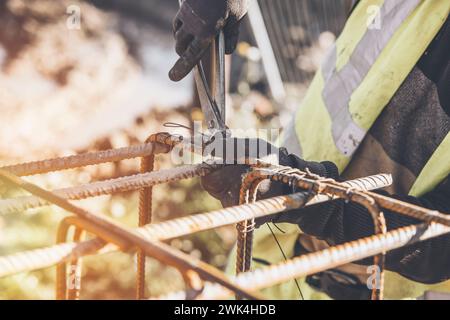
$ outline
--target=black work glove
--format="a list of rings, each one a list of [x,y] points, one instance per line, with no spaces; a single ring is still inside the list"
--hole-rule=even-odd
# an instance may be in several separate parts
[[[176,41],[176,51],[180,58],[169,72],[170,79],[174,81],[178,81],[184,78],[193,68],[198,62],[209,47],[212,41],[221,29],[224,29],[225,41],[225,48],[226,54],[231,54],[235,49],[238,41],[240,21],[247,11],[247,6],[248,0],[184,0],[173,22],[173,30]]]
[[[234,146],[234,152],[230,155],[226,155],[226,147],[223,147],[222,155],[226,160],[226,165],[222,168],[202,178],[202,185],[207,192],[215,198],[221,201],[223,207],[227,207],[239,204],[239,193],[243,175],[249,171],[250,166],[242,164],[245,158],[260,159],[265,160],[266,156],[272,158],[271,164],[275,158],[277,160],[274,162],[282,165],[286,164],[288,155],[286,149],[282,148],[277,148],[268,142],[261,139],[250,138],[223,138],[219,135],[214,136],[217,138],[215,148],[219,148],[225,145],[225,140],[227,139],[228,148],[231,148],[230,145]]]
[[[210,174],[202,178],[202,185],[207,192],[215,198],[221,201],[223,207],[235,206],[239,204],[239,193],[243,175],[249,171],[250,167],[246,165],[238,165],[229,165]],[[257,139],[245,139],[247,143],[246,148],[248,147],[248,141],[262,145],[267,144],[270,148],[263,148],[263,152],[270,150],[278,155],[278,163],[284,166],[288,166],[302,170],[308,168],[311,172],[327,177],[330,170],[328,167],[335,168],[334,164],[327,162],[321,163],[305,161],[290,153],[284,148],[277,148],[264,141]],[[293,190],[288,186],[279,182],[275,182],[263,181],[260,186],[258,199],[263,199],[293,192]],[[258,219],[257,223],[259,225],[272,220],[273,216]],[[261,149],[258,149],[258,157],[266,156],[266,154],[261,154]],[[237,143],[242,142],[242,139],[237,139]],[[247,148],[245,153],[249,154]]]

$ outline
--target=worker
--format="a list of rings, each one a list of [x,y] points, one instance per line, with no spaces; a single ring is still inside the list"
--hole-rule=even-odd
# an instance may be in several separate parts
[[[291,125],[285,128],[280,163],[338,180],[346,180],[381,173],[392,173],[394,182],[392,186],[381,192],[394,198],[448,214],[450,210],[450,43],[450,0],[361,0],[355,2],[343,31],[328,53],[303,100],[295,111]],[[372,220],[366,209],[358,204],[336,200],[272,216],[268,219],[256,221],[259,227],[255,234],[253,268],[285,260],[268,229],[268,224],[275,223],[279,243],[288,258],[372,235],[374,228]],[[190,72],[220,29],[225,31],[228,54],[236,47],[240,20],[246,14],[247,4],[245,0],[184,0],[174,22],[177,53],[181,56],[168,75],[177,82]],[[395,299],[418,297],[429,291],[450,292],[450,236],[446,235],[390,251],[386,256],[385,297]],[[370,297],[368,266],[373,262],[370,258],[335,269],[323,272],[300,280],[300,287],[305,298],[366,299]],[[237,181],[248,168],[242,165],[225,167],[204,178],[202,182],[205,188],[225,206],[235,205],[239,202]],[[268,297],[276,299],[295,299],[299,297],[294,281],[265,290]],[[419,223],[420,221],[384,210],[388,230]],[[269,191],[262,198],[296,191],[279,185],[272,185]]]

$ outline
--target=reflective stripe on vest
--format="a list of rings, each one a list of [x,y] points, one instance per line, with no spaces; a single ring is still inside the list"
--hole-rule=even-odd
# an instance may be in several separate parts
[[[310,161],[332,160],[342,172],[348,164],[353,154],[383,109],[388,103],[436,35],[448,16],[450,9],[450,1],[410,0],[361,0],[348,20],[342,33],[330,51],[321,69],[317,73],[301,105],[298,109],[291,127],[287,128],[284,137],[284,145],[290,151]],[[410,192],[411,195],[419,196],[435,187],[450,173],[450,133],[432,156],[418,177]],[[428,289],[450,291],[450,281],[433,286],[426,286],[406,279],[395,273],[386,272],[385,297],[389,299],[416,298]],[[266,259],[273,264],[284,260],[267,226],[263,226],[255,232],[254,256]],[[274,230],[281,245],[288,257],[292,257],[300,229],[294,225],[283,224],[279,226],[285,233]],[[290,282],[265,290],[267,297],[277,299],[298,299],[299,295],[294,282]],[[379,8],[379,15],[368,20],[369,12],[373,12],[373,8]],[[309,298],[320,298],[324,296],[313,292],[309,295],[303,292]],[[372,19],[376,22],[371,26]]]

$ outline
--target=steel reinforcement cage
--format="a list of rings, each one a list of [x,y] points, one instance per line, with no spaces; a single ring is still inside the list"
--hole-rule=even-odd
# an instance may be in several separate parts
[[[0,215],[10,214],[50,204],[58,206],[73,214],[62,220],[58,230],[56,245],[0,257],[0,277],[7,277],[18,273],[56,266],[56,299],[78,299],[80,294],[82,257],[116,251],[137,252],[136,299],[145,299],[145,257],[149,256],[178,269],[183,276],[187,290],[152,299],[222,299],[234,295],[239,299],[264,299],[259,290],[293,279],[313,274],[365,258],[374,256],[374,265],[379,266],[378,284],[373,286],[371,299],[383,299],[383,276],[385,253],[390,250],[450,233],[450,218],[443,213],[423,208],[371,192],[375,189],[386,187],[392,183],[390,175],[382,174],[344,182],[339,182],[289,167],[271,165],[258,160],[248,162],[252,169],[242,180],[240,195],[240,205],[223,209],[152,224],[152,187],[158,184],[207,175],[222,166],[216,163],[204,163],[153,172],[154,155],[170,152],[178,143],[186,143],[182,137],[160,133],[151,136],[145,143],[129,147],[14,165],[0,168],[0,179],[29,192],[30,196],[0,200]],[[251,270],[254,223],[255,219],[337,198],[358,203],[366,208],[374,222],[374,235],[372,236],[293,258],[280,263]],[[236,276],[229,276],[209,265],[169,246],[161,241],[179,237],[236,223],[238,233],[236,267]],[[122,160],[141,157],[141,169],[139,174],[62,189],[48,191],[26,181],[20,177]],[[70,201],[128,191],[139,191],[139,226],[131,230],[106,217],[89,212],[75,205]],[[259,184],[267,179],[295,186],[302,192],[261,200],[256,197]],[[421,224],[408,226],[388,232],[382,211],[385,209],[420,220]],[[80,279],[80,284],[68,286],[68,279]],[[85,240],[85,233],[95,235],[93,239]],[[68,239],[69,231],[74,228],[72,240]]]

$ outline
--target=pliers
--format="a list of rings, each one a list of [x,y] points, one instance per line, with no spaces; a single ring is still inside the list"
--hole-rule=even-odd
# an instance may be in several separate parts
[[[211,45],[212,75],[212,88],[209,87],[201,60],[194,69],[194,75],[199,98],[206,125],[212,135],[215,135],[218,131],[224,133],[228,130],[225,124],[225,59],[225,40],[223,31],[220,31],[218,35]]]

